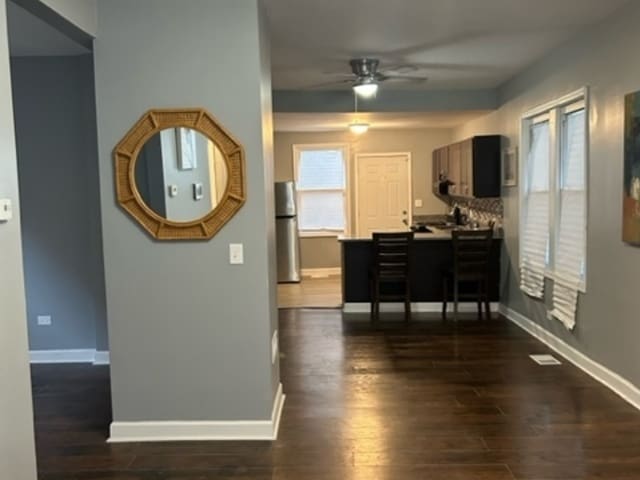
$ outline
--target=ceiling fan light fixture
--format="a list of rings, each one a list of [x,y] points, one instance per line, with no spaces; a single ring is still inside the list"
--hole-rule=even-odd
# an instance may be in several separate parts
[[[376,95],[378,89],[378,85],[375,79],[369,78],[359,79],[353,86],[353,89],[355,93],[361,97],[366,98],[370,98]]]
[[[349,130],[354,134],[358,135],[363,134],[367,132],[371,124],[364,122],[355,121],[349,124]]]

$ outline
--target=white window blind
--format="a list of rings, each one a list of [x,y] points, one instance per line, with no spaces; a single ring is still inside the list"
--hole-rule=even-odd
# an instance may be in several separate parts
[[[549,229],[550,173],[549,161],[550,151],[550,128],[548,119],[537,123],[531,123],[529,129],[529,146],[527,154],[523,204],[523,211],[524,219],[521,232],[521,257],[520,261],[521,279],[521,289],[529,295],[538,298],[542,298],[544,293],[544,278],[548,255]]]
[[[522,118],[523,176],[521,199],[520,261],[521,289],[527,294],[536,298],[544,298],[545,278],[553,280],[552,306],[550,314],[571,330],[575,325],[579,294],[586,291],[586,267],[588,172],[588,90],[584,88],[556,100],[532,109]]]
[[[585,109],[581,109],[562,114],[561,144],[559,172],[559,195],[557,209],[556,241],[554,263],[553,315],[560,320],[569,328],[574,328],[578,291],[584,286],[586,257],[586,155]]]
[[[300,232],[344,232],[346,223],[346,204],[345,200],[346,180],[346,154],[344,148],[307,148],[300,146],[295,149],[296,184],[298,195],[298,223]]]

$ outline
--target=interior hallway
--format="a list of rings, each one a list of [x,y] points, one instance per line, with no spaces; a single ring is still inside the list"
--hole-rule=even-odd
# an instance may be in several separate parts
[[[571,365],[540,367],[527,358],[530,353],[549,353],[546,347],[504,319],[487,322],[473,320],[442,324],[439,320],[384,324],[372,329],[365,314],[344,318],[338,310],[281,310],[280,315],[282,379],[287,396],[279,436],[276,442],[210,442],[105,444],[110,414],[108,368],[83,365],[33,365],[37,445],[41,480],[155,480],[258,479],[283,480],[352,479],[365,480],[548,479],[640,479],[640,413],[617,396]]]

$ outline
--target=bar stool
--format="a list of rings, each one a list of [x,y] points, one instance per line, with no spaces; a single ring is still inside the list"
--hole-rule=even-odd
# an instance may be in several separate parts
[[[482,306],[484,302],[487,319],[491,319],[489,292],[490,279],[489,264],[493,234],[493,228],[485,230],[452,230],[453,262],[453,267],[443,274],[443,295],[442,316],[445,321],[447,317],[447,304],[449,297],[449,287],[453,286],[454,320],[458,320],[458,304],[460,299],[475,299],[478,306],[478,318],[482,319]],[[477,283],[477,293],[460,293],[460,283]]]
[[[414,236],[413,232],[404,232],[400,233],[373,233],[373,263],[370,272],[371,321],[379,320],[380,301],[403,301],[405,309],[405,321],[409,321],[411,314],[411,290],[410,286],[411,248]]]

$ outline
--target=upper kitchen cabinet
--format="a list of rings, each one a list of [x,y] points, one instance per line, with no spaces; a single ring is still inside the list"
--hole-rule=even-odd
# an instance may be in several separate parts
[[[488,135],[486,136],[477,136],[437,149],[433,152],[434,193],[438,195],[448,195],[456,197],[471,197],[476,198],[499,197],[501,193],[500,186],[501,137],[497,135]]]

